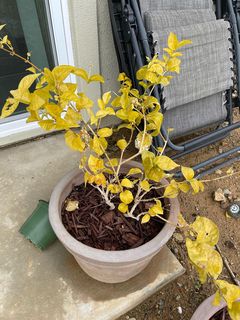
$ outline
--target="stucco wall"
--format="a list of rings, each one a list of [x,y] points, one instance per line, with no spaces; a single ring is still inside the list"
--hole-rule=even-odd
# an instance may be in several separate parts
[[[118,75],[118,68],[116,55],[113,40],[110,22],[107,0],[68,0],[69,12],[72,36],[75,65],[88,69],[90,65],[93,73],[101,73],[105,78],[105,82],[102,86],[96,85],[92,85],[88,89],[89,95],[96,99],[100,93],[111,90],[118,91],[118,85],[116,80]]]

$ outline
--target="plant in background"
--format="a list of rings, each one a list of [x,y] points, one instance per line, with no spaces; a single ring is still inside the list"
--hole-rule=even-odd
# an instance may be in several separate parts
[[[89,184],[98,190],[111,210],[115,209],[117,202],[117,209],[125,216],[146,223],[153,217],[166,221],[163,215],[162,198],[176,198],[180,192],[188,192],[197,193],[204,190],[203,183],[195,178],[194,170],[184,166],[180,166],[169,157],[165,155],[167,140],[163,138],[163,146],[158,148],[152,146],[153,138],[159,135],[163,120],[163,116],[159,102],[152,94],[156,85],[168,86],[174,74],[179,74],[181,61],[179,57],[183,54],[177,50],[192,42],[188,40],[178,41],[176,34],[170,33],[168,40],[168,47],[164,49],[165,53],[162,59],[155,56],[137,72],[137,78],[143,89],[141,92],[132,87],[132,81],[123,73],[119,74],[120,89],[118,94],[110,92],[104,93],[98,101],[97,109],[93,108],[94,102],[83,92],[77,92],[77,84],[67,83],[66,79],[71,73],[82,79],[88,84],[92,82],[104,82],[103,76],[97,74],[91,75],[83,69],[65,65],[56,66],[52,71],[45,67],[42,71],[29,60],[29,55],[25,58],[18,55],[6,35],[0,39],[0,48],[4,51],[25,61],[31,67],[27,69],[30,73],[21,80],[17,89],[10,91],[10,96],[3,107],[1,118],[9,116],[17,109],[20,103],[25,104],[29,115],[27,122],[37,122],[40,127],[46,130],[65,130],[65,141],[70,148],[81,153],[80,167],[84,174],[85,184]],[[179,217],[179,227],[183,228],[186,235],[186,244],[189,257],[199,273],[201,282],[205,282],[208,276],[213,278],[218,290],[216,296],[216,304],[222,296],[227,302],[231,317],[235,320],[239,319],[240,311],[240,303],[234,301],[240,297],[240,289],[222,280],[217,280],[222,270],[222,259],[214,247],[218,241],[219,233],[215,224],[208,219],[199,216],[193,224],[188,225],[180,214]],[[129,131],[129,139],[123,137],[116,142],[119,152],[119,157],[111,157],[108,151],[109,139],[114,132],[124,128]],[[102,127],[101,120],[110,115],[123,121],[116,130],[109,126]],[[142,169],[133,166],[126,175],[121,172],[122,165],[140,157],[142,162]],[[147,210],[136,215],[135,210],[143,201],[150,204]],[[126,150],[134,141],[137,152],[126,158]],[[149,198],[148,193],[153,189],[161,191],[158,197]],[[175,169],[181,170],[183,179],[178,180],[173,177]],[[163,185],[159,182],[164,178],[168,180],[169,184]],[[74,204],[68,203],[68,210],[71,211]]]

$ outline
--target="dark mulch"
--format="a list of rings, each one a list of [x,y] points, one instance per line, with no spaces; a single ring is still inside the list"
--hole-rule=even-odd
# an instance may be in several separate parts
[[[226,308],[225,308],[221,310],[213,316],[210,320],[231,320],[231,319]]]
[[[69,233],[77,240],[91,247],[106,250],[124,250],[137,247],[153,239],[160,231],[164,227],[164,222],[157,218],[152,218],[147,224],[141,224],[140,221],[130,218],[126,218],[122,213],[118,211],[117,206],[115,210],[111,211],[107,205],[105,204],[99,191],[94,188],[90,185],[82,185],[78,186],[75,186],[72,192],[70,193],[65,202],[62,209],[62,222]],[[79,209],[69,212],[65,210],[68,200],[75,200],[79,201]],[[146,211],[149,206],[148,202],[142,202],[136,211],[136,214]],[[148,194],[148,198],[159,197],[159,193],[152,189]],[[164,214],[165,220],[168,216],[168,211],[169,205],[165,201],[166,213]],[[132,190],[133,194],[137,191],[136,190]]]

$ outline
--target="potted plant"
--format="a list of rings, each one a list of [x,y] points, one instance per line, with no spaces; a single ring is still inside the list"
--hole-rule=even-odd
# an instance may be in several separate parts
[[[239,313],[238,314],[236,313],[232,314],[230,313],[232,312],[227,310],[227,304],[224,300],[220,300],[222,301],[216,305],[215,301],[214,303],[215,296],[213,295],[205,300],[198,308],[195,312],[191,319],[192,320],[200,320],[198,319],[205,320],[222,320],[239,319]],[[239,302],[235,302],[234,304],[235,308],[239,312]]]
[[[209,276],[213,278],[218,289],[217,298],[224,297],[230,309],[232,308],[233,291],[240,295],[238,289],[224,281],[217,280],[222,270],[222,259],[214,247],[218,241],[219,235],[217,226],[209,219],[199,216],[193,224],[188,225],[180,213],[177,197],[180,192],[198,193],[204,189],[203,183],[195,178],[193,169],[184,166],[180,166],[164,153],[168,142],[163,139],[163,146],[158,148],[152,147],[152,141],[160,132],[163,119],[159,102],[152,94],[156,85],[168,86],[174,74],[180,72],[180,48],[191,42],[187,40],[179,41],[174,33],[170,33],[162,60],[155,56],[137,72],[137,78],[142,88],[141,92],[134,88],[130,79],[123,73],[119,74],[120,89],[118,93],[107,91],[98,101],[97,110],[93,108],[94,102],[83,92],[78,92],[76,84],[68,83],[64,80],[72,73],[81,78],[88,84],[95,81],[104,82],[103,77],[97,74],[91,75],[83,69],[67,65],[58,66],[51,70],[47,69],[41,70],[29,60],[29,55],[25,58],[18,55],[15,51],[6,35],[0,39],[0,49],[23,60],[30,65],[29,74],[21,80],[17,89],[10,91],[11,96],[7,100],[3,108],[1,117],[7,117],[15,111],[20,103],[25,103],[29,115],[28,122],[37,122],[44,130],[65,130],[65,141],[70,148],[81,153],[80,168],[73,171],[61,180],[52,193],[49,209],[49,218],[56,235],[67,249],[72,253],[84,271],[97,280],[114,283],[125,281],[142,271],[153,257],[169,239],[178,225],[186,236],[186,245],[190,259],[199,272],[200,279],[203,283]],[[124,135],[115,142],[119,152],[113,156],[107,151],[114,132],[124,128]],[[102,120],[110,115],[123,121],[116,129],[102,124]],[[174,179],[174,170],[182,170],[182,179]],[[136,151],[130,155],[126,152],[134,141]]]

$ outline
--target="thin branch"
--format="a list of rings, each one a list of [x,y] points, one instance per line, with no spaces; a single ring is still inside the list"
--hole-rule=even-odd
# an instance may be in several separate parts
[[[240,280],[238,280],[236,276],[232,270],[227,259],[225,258],[227,257],[224,257],[220,248],[217,244],[216,247],[216,248],[222,258],[223,262],[231,277],[234,283],[238,286],[240,286]]]
[[[41,73],[43,73],[43,71],[35,65],[29,60],[23,57],[18,54],[13,50],[9,50],[3,47],[1,47],[0,50],[2,50],[6,52],[12,56],[14,56],[20,59],[26,63],[32,66],[33,67]]]

